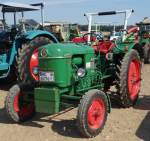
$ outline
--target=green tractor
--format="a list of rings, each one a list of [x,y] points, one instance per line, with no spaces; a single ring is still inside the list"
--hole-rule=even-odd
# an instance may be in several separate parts
[[[150,62],[150,22],[139,22],[141,23],[137,23],[137,25],[139,28],[139,34],[141,45],[143,46],[144,52],[144,62],[145,64],[149,64]]]
[[[59,43],[46,45],[38,49],[39,67],[39,81],[34,85],[27,83],[21,83],[13,86],[10,90],[6,98],[5,105],[8,115],[14,122],[22,122],[27,120],[33,116],[35,112],[53,114],[57,113],[69,107],[78,107],[77,118],[77,126],[82,135],[88,138],[98,135],[102,130],[106,122],[108,113],[111,111],[111,103],[107,92],[109,91],[111,86],[116,86],[116,91],[115,93],[118,97],[121,105],[125,108],[132,106],[136,103],[140,91],[141,81],[141,60],[138,48],[139,45],[132,42],[128,38],[128,43],[124,35],[117,41],[104,40],[103,36],[96,36],[99,43],[93,46],[89,46],[89,42],[84,44],[77,44],[69,43],[65,44]],[[128,10],[124,11],[114,11],[94,13],[88,13],[89,16],[98,15],[112,15],[120,13],[132,13],[132,10]]]

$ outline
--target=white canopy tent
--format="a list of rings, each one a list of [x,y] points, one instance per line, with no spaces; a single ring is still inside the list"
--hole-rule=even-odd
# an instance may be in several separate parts
[[[24,20],[24,12],[30,11],[34,11],[42,9],[41,10],[41,15],[42,23],[44,23],[43,9],[44,5],[43,3],[31,4],[26,4],[11,2],[0,2],[0,11],[2,12],[3,16],[3,22],[5,26],[5,13],[13,13],[14,15],[14,24],[16,27],[16,14],[17,12],[21,12],[22,14],[22,24]],[[25,29],[23,25],[23,29],[25,32]]]
[[[2,2],[4,3],[0,3],[2,13],[3,12],[20,12],[29,11],[40,10],[40,8],[36,7],[31,5],[18,3],[12,2]]]

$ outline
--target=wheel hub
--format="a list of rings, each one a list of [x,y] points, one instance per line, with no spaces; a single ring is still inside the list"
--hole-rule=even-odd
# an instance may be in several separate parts
[[[104,103],[103,101],[99,99],[95,99],[92,103],[88,111],[88,124],[91,128],[96,129],[98,129],[101,125],[104,119],[105,108],[104,107]]]

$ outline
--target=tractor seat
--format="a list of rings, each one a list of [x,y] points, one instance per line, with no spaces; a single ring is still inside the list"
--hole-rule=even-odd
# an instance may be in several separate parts
[[[99,45],[93,46],[93,47],[96,52],[101,52],[99,53],[107,54],[114,46],[115,48],[115,44],[112,42],[108,40],[104,41],[102,41],[97,44]]]
[[[81,37],[76,37],[72,39],[72,42],[75,43],[84,43],[86,41]]]
[[[88,42],[88,36],[84,36],[86,37],[76,37],[72,39],[72,42],[75,43],[83,43]],[[90,40],[91,42],[95,42],[96,41],[96,37],[91,37]]]

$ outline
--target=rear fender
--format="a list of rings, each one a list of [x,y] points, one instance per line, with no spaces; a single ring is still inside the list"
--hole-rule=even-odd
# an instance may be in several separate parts
[[[29,31],[27,32],[23,35],[26,41],[27,40],[31,40],[39,36],[42,36],[50,38],[54,43],[58,43],[59,42],[53,34],[47,31],[41,30],[32,30],[34,31]]]
[[[14,63],[16,55],[17,55],[18,48],[20,48],[22,44],[22,40],[19,38],[14,41],[11,49],[10,52],[9,65],[12,65]]]
[[[31,30],[33,31],[29,31],[27,32],[21,36],[17,38],[16,39],[13,43],[13,46],[11,50],[10,56],[9,65],[12,65],[15,60],[15,56],[17,55],[18,48],[20,48],[24,42],[32,40],[37,37],[42,36],[50,38],[54,43],[58,43],[59,42],[53,34],[49,32],[40,30]]]

